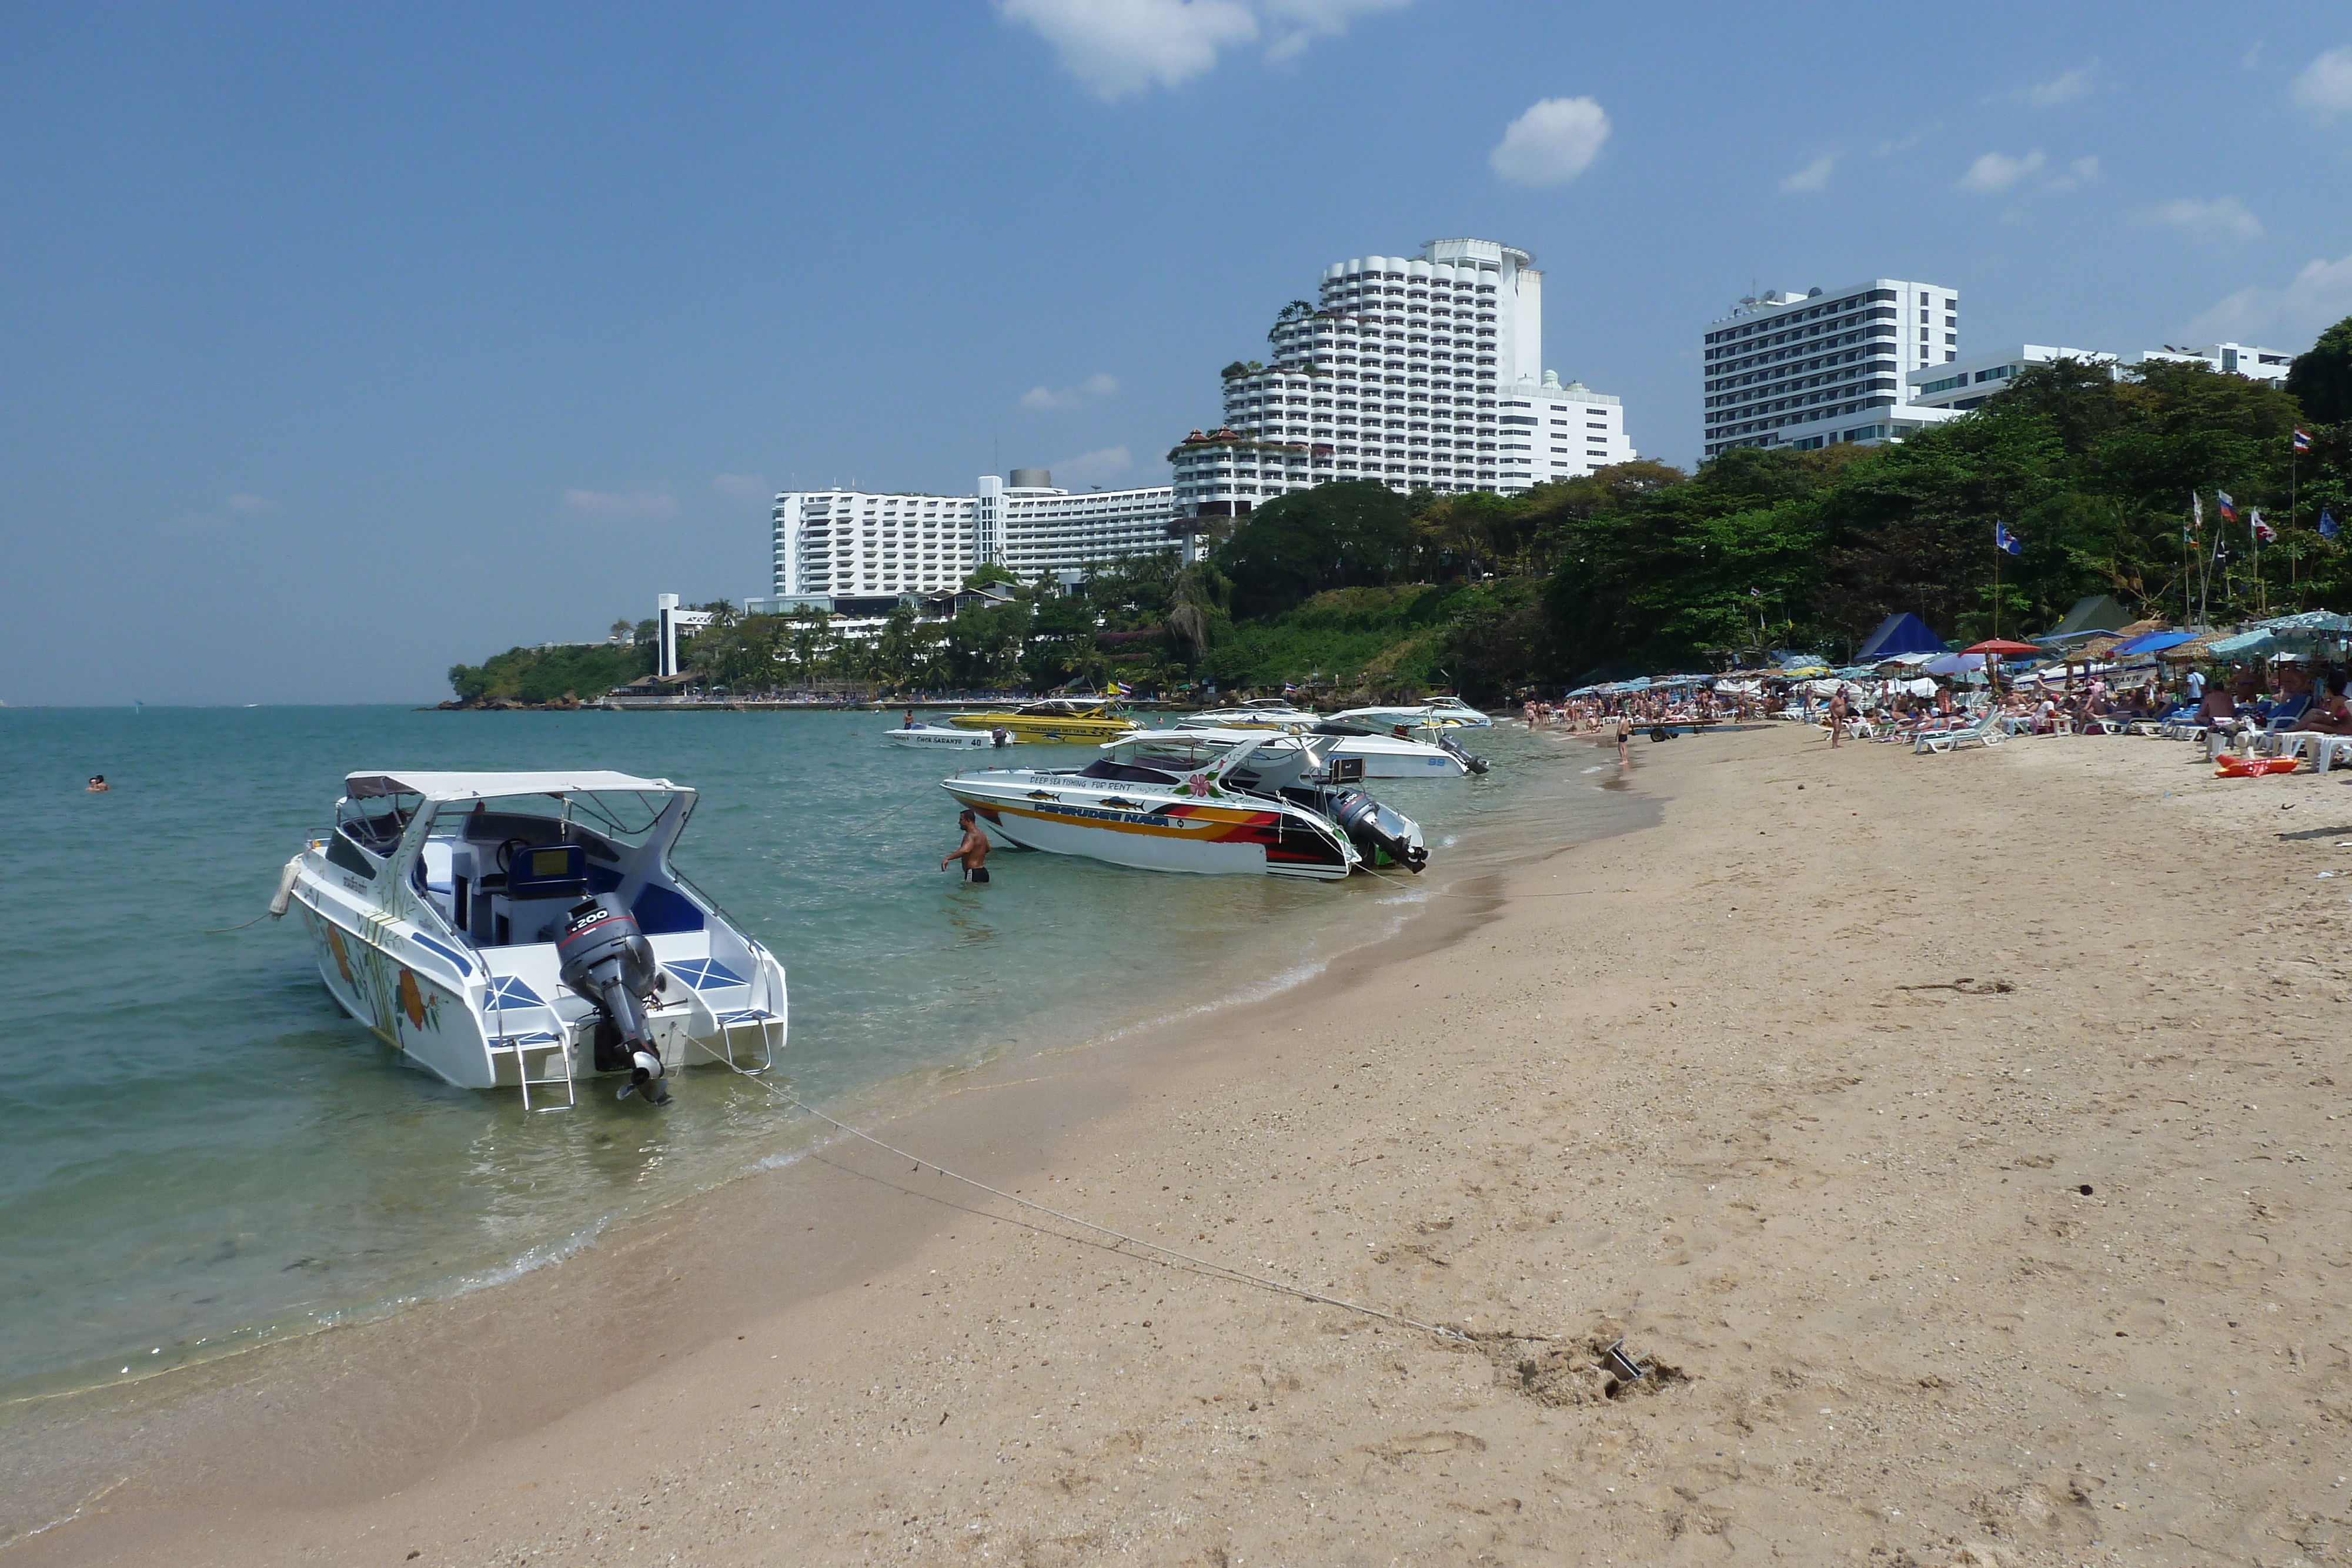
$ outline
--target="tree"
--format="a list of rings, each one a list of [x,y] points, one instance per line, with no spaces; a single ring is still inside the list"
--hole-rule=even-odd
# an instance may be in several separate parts
[[[1415,561],[1417,542],[1405,501],[1378,480],[1340,481],[1284,495],[1255,510],[1215,553],[1216,569],[1234,583],[1234,613],[1244,616],[1277,613],[1326,589],[1396,581]]]
[[[2303,413],[2313,422],[2332,424],[2352,421],[2352,317],[2348,317],[2322,332],[2312,350],[2295,358],[2290,368],[2284,390],[2299,402]]]
[[[1166,625],[1178,649],[1197,663],[1212,646],[1220,619],[1230,628],[1230,616],[1226,613],[1232,600],[1233,585],[1210,561],[1201,561],[1184,569],[1175,581]]]

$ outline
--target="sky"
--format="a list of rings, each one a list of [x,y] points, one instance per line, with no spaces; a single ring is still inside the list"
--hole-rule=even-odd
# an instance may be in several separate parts
[[[975,0],[733,5],[16,5],[0,13],[0,700],[12,706],[438,701],[447,668],[520,644],[595,639],[672,591],[693,601],[769,591],[768,504],[776,488],[827,485],[967,494],[976,475],[1044,465],[1065,485],[1165,483],[1167,447],[1219,417],[1218,376],[1330,262],[1468,235],[1525,247],[1546,273],[1546,365],[1620,398],[1641,454],[1690,467],[1698,450],[1700,334],[1749,291],[1909,277],[1958,290],[1963,356],[2023,341],[2125,351],[2228,339],[2298,351],[2352,308],[2352,14],[2340,5],[1812,5],[1768,26],[1727,7],[1569,5],[1553,0]]]

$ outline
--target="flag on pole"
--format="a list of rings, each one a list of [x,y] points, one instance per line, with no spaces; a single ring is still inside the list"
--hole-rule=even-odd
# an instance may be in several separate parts
[[[2006,528],[2002,522],[1996,520],[1994,538],[1995,549],[2013,556],[2021,554],[2021,540]]]
[[[1106,682],[1105,688],[1106,695],[1115,698],[1124,698],[1129,695],[1129,688],[1122,683],[1115,679]]]
[[[2318,523],[2318,531],[2323,538],[2333,541],[2339,532],[2339,526],[2328,507],[2323,507],[2320,513]]]
[[[1752,586],[1748,591],[1751,599],[1761,599],[1760,589]]]
[[[2274,542],[2277,537],[2276,530],[2263,518],[2258,507],[2249,508],[2251,522],[2251,531],[2257,545]]]
[[[2233,498],[2226,492],[2217,490],[2217,505],[2220,515],[2224,521],[2235,523],[2238,519],[2238,515],[2234,506]]]
[[[2292,436],[2293,451],[2296,454],[2307,454],[2311,447],[2311,438],[2308,433],[2298,427],[2294,429]]]
[[[1284,695],[1289,695],[1295,694],[1298,689],[1295,683],[1286,682],[1283,687]]]
[[[2200,494],[2192,491],[2191,500],[2192,504],[2190,531],[2200,532],[2203,519],[2203,511]]]

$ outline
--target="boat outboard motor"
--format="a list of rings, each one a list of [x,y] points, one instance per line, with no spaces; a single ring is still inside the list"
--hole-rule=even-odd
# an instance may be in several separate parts
[[[1436,731],[1434,744],[1462,762],[1469,773],[1482,776],[1488,771],[1490,765],[1486,758],[1469,752],[1444,731]]]
[[[1412,824],[1360,789],[1344,789],[1330,793],[1325,808],[1327,813],[1371,861],[1378,850],[1416,874],[1426,865],[1426,848],[1413,841]]]
[[[636,1092],[656,1105],[667,1102],[663,1063],[648,1035],[642,1001],[656,987],[657,965],[636,920],[613,894],[604,894],[573,905],[561,921],[557,945],[562,983],[599,1008],[594,1064],[598,1071],[629,1071],[632,1082],[617,1096]]]

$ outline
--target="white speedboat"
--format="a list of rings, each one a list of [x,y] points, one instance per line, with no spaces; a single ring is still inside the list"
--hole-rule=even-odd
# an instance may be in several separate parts
[[[1318,880],[1341,880],[1355,869],[1400,863],[1416,873],[1427,862],[1420,827],[1360,790],[1332,781],[1314,752],[1293,735],[1252,732],[1197,771],[1185,763],[1153,765],[1149,749],[1130,739],[1120,745],[1129,759],[1106,756],[1079,769],[989,769],[948,778],[941,786],[975,813],[992,835],[1020,848],[1079,855],[1140,869],[1217,874],[1271,874]]]
[[[1296,707],[1285,698],[1255,699],[1232,707],[1204,711],[1176,720],[1177,727],[1223,729],[1278,729],[1318,723],[1323,716]]]
[[[918,725],[902,727],[882,732],[885,744],[917,748],[939,748],[973,750],[1012,745],[1011,733],[1002,729],[984,731]]]
[[[1486,772],[1486,763],[1441,737],[1436,743],[1419,741],[1401,735],[1377,734],[1363,727],[1321,722],[1281,730],[1302,740],[1334,780],[1453,777],[1470,771]],[[1189,727],[1141,732],[1102,747],[1126,759],[1174,767],[1196,766],[1263,732],[1245,728]]]
[[[1339,722],[1436,728],[1455,727],[1491,727],[1491,716],[1454,696],[1441,696],[1415,706],[1375,706],[1347,710],[1332,716]]]
[[[620,1095],[666,1100],[666,1078],[690,1061],[717,1061],[748,1071],[766,1069],[786,1042],[786,977],[781,963],[671,866],[668,855],[698,798],[692,788],[603,770],[527,773],[363,772],[348,775],[332,831],[289,862],[273,913],[296,903],[313,936],[320,976],[336,1002],[410,1062],[461,1088],[520,1088],[526,1109],[572,1105],[577,1080],[603,1073],[627,1076]]]

